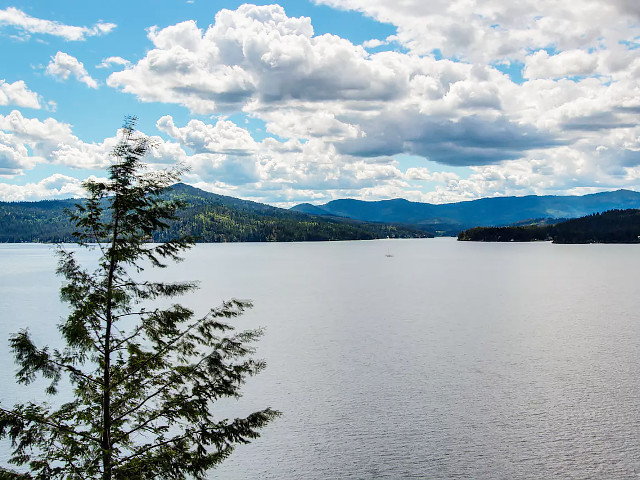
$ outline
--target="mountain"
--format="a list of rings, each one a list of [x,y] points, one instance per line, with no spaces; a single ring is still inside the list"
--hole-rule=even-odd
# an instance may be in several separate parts
[[[330,240],[359,240],[381,238],[412,238],[433,236],[426,232],[406,226],[363,222],[345,218],[316,216],[282,209],[259,203],[211,193],[183,184],[176,184],[165,194],[169,197],[185,200],[186,208],[180,211],[177,220],[172,222],[168,230],[154,235],[154,240],[159,241],[186,234],[194,236],[201,242],[309,241]],[[53,200],[36,202],[0,202],[0,242],[73,242],[73,228],[64,212],[83,200]]]
[[[640,243],[640,209],[628,209],[626,210],[612,210],[601,213],[597,213],[551,225],[510,226],[506,227],[476,227],[459,233],[458,240],[465,241],[506,242],[522,242],[542,240],[551,240],[556,243]]]
[[[71,199],[65,200],[47,200],[36,202],[0,202],[0,242],[44,242],[48,241],[63,242],[72,241],[72,228],[65,213],[65,209],[71,209],[79,201]]]
[[[332,201],[326,204],[315,207],[328,214],[371,222],[399,223],[429,229],[445,234],[455,234],[459,231],[477,226],[504,226],[530,219],[565,218],[574,218],[614,209],[640,208],[640,193],[628,189],[580,196],[535,196],[486,198],[477,200],[446,204],[433,204],[412,202],[401,199],[371,202],[349,199]],[[294,207],[294,211],[304,210],[309,211],[308,203]]]
[[[308,203],[302,203],[290,209],[292,211],[314,215],[336,216],[321,208]]]

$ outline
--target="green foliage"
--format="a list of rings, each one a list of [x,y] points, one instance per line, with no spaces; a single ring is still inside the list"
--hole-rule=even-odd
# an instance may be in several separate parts
[[[178,221],[172,223],[169,229],[156,235],[158,240],[168,238],[178,233],[187,233],[208,242],[255,242],[278,241],[282,242],[301,241],[365,240],[380,238],[403,238],[426,237],[427,233],[418,231],[408,227],[384,224],[373,224],[337,218],[325,218],[303,214],[247,202],[223,202],[219,200],[199,199],[194,194],[178,196],[186,203],[185,209],[180,212]]]
[[[511,241],[522,242],[541,240],[551,240],[555,243],[640,243],[640,209],[628,209],[626,210],[612,210],[562,222],[552,225],[513,226],[507,227],[480,227],[460,232],[457,240],[470,241],[507,242]]]
[[[381,238],[420,238],[434,236],[424,231],[407,226],[365,222],[337,217],[322,217],[295,212],[257,203],[209,193],[183,184],[177,184],[163,195],[164,199],[182,201],[183,206],[174,219],[169,221],[167,229],[153,232],[154,241],[162,241],[184,235],[192,236],[196,242],[236,242],[362,240]],[[73,225],[64,214],[64,209],[73,206],[74,201],[62,200],[57,201],[25,202],[0,202],[0,242],[73,242]]]
[[[178,296],[198,288],[194,283],[162,283],[140,280],[145,268],[166,266],[167,261],[180,261],[179,254],[193,244],[190,238],[183,237],[158,244],[147,243],[153,234],[167,229],[182,204],[163,195],[165,188],[177,180],[179,172],[143,173],[142,158],[150,147],[147,138],[136,135],[132,119],[124,125],[122,141],[115,147],[108,182],[86,182],[89,198],[69,214],[76,228],[73,234],[81,246],[100,249],[100,260],[94,272],[82,267],[71,252],[60,249],[58,272],[66,280],[60,297],[70,305],[70,315],[58,326],[67,347],[61,350],[36,347],[25,329],[9,339],[19,367],[17,382],[28,384],[39,375],[49,380],[48,393],[55,394],[61,380],[66,376],[73,389],[73,400],[55,408],[45,404],[21,403],[10,409],[0,408],[0,437],[8,437],[12,443],[11,463],[31,472],[22,474],[0,469],[0,478],[121,479],[204,479],[207,471],[226,458],[238,443],[248,443],[278,412],[268,408],[234,420],[213,418],[212,403],[224,397],[239,397],[242,383],[265,367],[264,362],[253,358],[253,343],[262,335],[260,330],[235,332],[228,322],[251,306],[249,302],[232,300],[200,317],[179,303],[163,309],[150,307],[154,300]]]
[[[72,242],[73,225],[65,213],[65,209],[73,207],[77,203],[73,200],[61,200],[57,201],[23,202],[0,202],[0,242],[6,243],[37,242]]]
[[[464,241],[504,242],[527,242],[532,241],[551,240],[548,226],[529,225],[531,226],[490,227],[478,227],[463,231],[458,234],[458,241]]]

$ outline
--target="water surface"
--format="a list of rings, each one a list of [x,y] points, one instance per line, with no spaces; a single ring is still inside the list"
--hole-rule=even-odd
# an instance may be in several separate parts
[[[501,244],[458,242],[446,239],[319,243],[197,245],[183,263],[154,274],[155,278],[201,280],[201,290],[181,302],[202,312],[229,297],[252,298],[256,307],[238,321],[239,328],[267,327],[257,353],[268,361],[268,369],[247,383],[242,401],[213,406],[221,416],[241,415],[270,405],[285,414],[265,429],[262,438],[238,449],[210,478],[231,479],[423,478],[440,479],[640,478],[640,251],[637,245],[553,245],[549,243]],[[56,293],[61,280],[54,276],[55,260],[49,247],[41,245],[0,245],[0,339],[27,324],[38,340],[51,342],[58,318],[65,313]],[[13,387],[11,367],[1,373],[3,403],[39,393],[36,388]],[[0,348],[0,361],[9,366],[9,351]]]

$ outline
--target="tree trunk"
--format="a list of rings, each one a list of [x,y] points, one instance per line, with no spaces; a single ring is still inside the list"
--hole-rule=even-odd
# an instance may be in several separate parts
[[[112,311],[112,294],[114,274],[117,262],[116,253],[116,246],[118,233],[119,213],[117,207],[117,197],[114,201],[115,218],[114,219],[114,229],[109,262],[110,262],[107,282],[106,323],[105,327],[104,348],[103,394],[103,423],[102,448],[103,472],[103,480],[111,480],[112,476],[112,464],[111,423],[112,421],[110,409],[111,397],[110,393],[111,385],[110,357],[111,349],[111,332],[113,320]]]

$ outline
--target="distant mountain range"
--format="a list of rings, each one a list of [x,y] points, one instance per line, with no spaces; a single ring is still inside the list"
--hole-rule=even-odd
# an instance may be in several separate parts
[[[313,216],[263,204],[211,193],[183,184],[175,184],[166,196],[184,199],[187,205],[179,214],[178,220],[171,223],[169,230],[154,234],[154,240],[160,241],[186,234],[194,236],[201,242],[253,242],[278,241],[358,240],[384,238],[405,238],[428,237],[433,235],[413,227],[359,221],[346,218]],[[68,220],[64,211],[83,201],[70,199],[33,202],[0,202],[0,242],[73,242],[73,226]]]
[[[168,231],[156,234],[155,241],[183,234],[195,235],[201,242],[237,242],[347,240],[384,238],[412,238],[433,236],[433,232],[439,235],[457,235],[460,231],[480,226],[501,226],[536,223],[558,223],[552,219],[574,218],[614,209],[640,208],[640,193],[626,190],[579,196],[536,196],[491,198],[441,205],[411,202],[401,199],[372,202],[353,200],[336,200],[320,206],[302,204],[287,210],[259,203],[211,193],[183,184],[175,184],[168,195],[184,199],[187,205]],[[33,202],[0,202],[0,242],[56,242],[73,240],[73,228],[63,211],[82,201],[70,199]]]
[[[477,200],[446,204],[433,204],[412,202],[401,199],[378,201],[364,201],[349,199],[337,200],[318,206],[305,203],[292,207],[293,211],[330,217],[344,217],[363,221],[404,224],[446,235],[457,235],[458,231],[480,226],[503,226],[535,220],[550,219],[569,219],[614,209],[629,209],[640,208],[640,192],[625,190],[618,190],[581,196],[534,196],[486,198]]]

